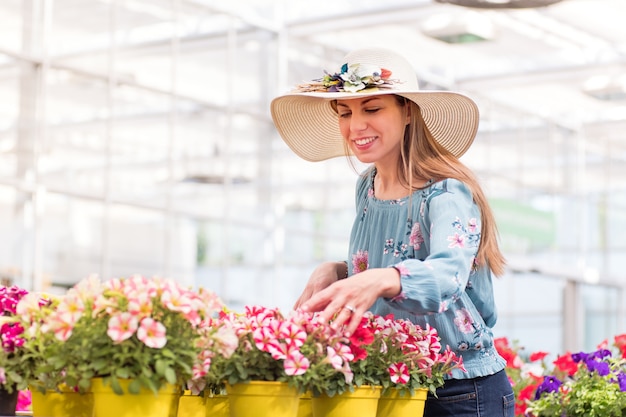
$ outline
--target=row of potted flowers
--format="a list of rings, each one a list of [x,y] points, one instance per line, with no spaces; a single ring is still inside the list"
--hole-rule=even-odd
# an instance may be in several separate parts
[[[497,351],[508,361],[506,370],[516,395],[515,417],[621,417],[626,415],[626,333],[614,336],[613,341],[605,340],[598,344],[596,350],[589,352],[566,352],[549,361],[550,354],[544,351],[528,352],[516,341],[512,343],[506,338],[495,339]]]
[[[102,281],[94,276],[84,279],[60,297],[28,292],[16,287],[0,287],[2,348],[0,355],[0,387],[10,392],[27,389],[43,393],[67,387],[78,393],[87,393],[93,388],[94,380],[100,378],[117,394],[132,393],[148,390],[156,393],[167,384],[189,389],[193,394],[223,394],[227,387],[252,381],[277,381],[288,385],[300,393],[310,393],[314,398],[323,395],[331,397],[354,391],[359,386],[379,386],[384,391],[414,395],[417,389],[433,391],[443,384],[443,377],[453,369],[463,367],[462,360],[449,349],[440,345],[436,329],[419,327],[408,321],[371,315],[365,315],[358,330],[350,337],[317,319],[317,315],[298,311],[285,313],[275,308],[248,305],[243,312],[228,311],[215,293],[202,288],[195,290],[183,287],[173,280],[138,276]]]

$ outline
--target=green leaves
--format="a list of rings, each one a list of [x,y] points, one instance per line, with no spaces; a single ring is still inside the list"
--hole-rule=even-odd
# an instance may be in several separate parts
[[[608,357],[603,360],[609,364],[612,372],[602,376],[597,371],[590,371],[584,362],[579,363],[578,368],[574,375],[566,378],[563,387],[556,392],[542,393],[539,398],[529,402],[528,409],[534,415],[541,417],[560,417],[564,415],[571,417],[622,417],[626,411],[626,392],[621,391],[616,375],[626,371],[626,359]]]
[[[179,383],[176,372],[173,367],[167,367],[165,370],[164,375],[167,382],[171,384],[176,384],[178,381]]]
[[[626,407],[626,393],[621,392],[618,384],[605,377],[600,376],[596,373],[585,372],[582,376],[578,372],[579,377],[576,381],[572,383],[572,389],[569,393],[565,407],[567,414],[572,416],[599,417],[618,417],[622,416],[622,412]]]
[[[83,392],[89,389],[93,378],[103,377],[116,393],[122,393],[122,380],[132,381],[128,388],[132,393],[144,388],[157,392],[164,384],[182,385],[196,375],[203,373],[209,365],[212,348],[225,350],[218,340],[230,336],[225,332],[219,333],[213,325],[216,315],[224,306],[215,293],[202,288],[193,290],[181,286],[175,281],[158,277],[151,278],[135,275],[129,278],[112,279],[103,283],[95,276],[88,277],[71,288],[61,297],[29,294],[21,306],[19,315],[11,318],[22,325],[26,339],[19,355],[0,354],[0,364],[13,388],[23,389],[31,386],[43,392],[64,384]]]
[[[114,375],[119,378],[124,379],[129,379],[131,376],[130,372],[128,369],[124,368],[118,368],[117,370],[116,368]]]

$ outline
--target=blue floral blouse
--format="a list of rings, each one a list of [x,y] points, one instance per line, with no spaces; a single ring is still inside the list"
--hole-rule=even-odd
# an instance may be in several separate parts
[[[391,313],[397,318],[405,318],[423,327],[427,324],[437,329],[444,347],[448,345],[462,357],[467,373],[455,369],[451,377],[461,379],[489,375],[504,369],[506,363],[498,354],[494,346],[492,329],[497,317],[494,299],[491,272],[486,265],[476,265],[475,258],[480,240],[480,212],[467,186],[458,180],[448,179],[433,183],[407,197],[396,200],[380,200],[374,197],[373,182],[376,170],[372,168],[358,179],[356,194],[357,214],[351,234],[348,265],[350,275],[363,271],[368,268],[394,267],[401,273],[402,292],[392,299],[379,298],[370,309],[375,314],[386,315]]]

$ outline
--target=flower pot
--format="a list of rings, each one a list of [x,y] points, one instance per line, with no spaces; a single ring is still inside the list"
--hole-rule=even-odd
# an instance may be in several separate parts
[[[89,393],[81,394],[65,386],[61,386],[56,390],[49,390],[44,393],[35,388],[30,387],[32,412],[33,417],[64,417],[68,416],[83,417],[91,417],[93,412],[93,396]]]
[[[179,398],[182,392],[179,386],[167,384],[160,389],[157,394],[146,388],[142,388],[138,394],[132,394],[127,391],[131,380],[120,380],[120,384],[125,394],[119,395],[114,392],[109,385],[104,385],[102,378],[96,378],[92,380],[91,392],[93,393],[94,405],[94,410],[93,417],[135,417],[139,416],[162,417],[177,417]]]
[[[272,381],[252,381],[248,383],[229,385],[226,388],[229,401],[230,417],[296,417],[298,410],[299,398],[299,394],[296,388],[290,387],[287,383]]]
[[[297,417],[312,417],[313,415],[311,401],[311,395],[308,391],[307,393],[300,395]]]
[[[177,415],[179,417],[205,417],[207,414],[206,409],[206,405],[204,396],[191,394],[193,393],[187,390],[180,396],[179,401]]]
[[[189,391],[187,390],[180,396],[177,415],[180,417],[229,417],[228,397],[225,395],[209,395],[205,396],[199,395],[194,395]]]
[[[205,400],[206,400],[206,417],[230,417],[229,404],[229,400],[227,395],[214,395],[212,396],[207,396]]]
[[[401,396],[397,390],[391,390],[380,397],[378,404],[377,417],[422,417],[424,413],[425,403],[427,396],[428,389],[418,389],[413,396],[409,395],[408,393],[403,396]]]
[[[378,402],[381,392],[382,387],[363,386],[354,388],[354,392],[347,392],[331,397],[324,395],[311,398],[313,417],[344,417],[348,416],[371,417],[376,417]]]
[[[18,399],[19,392],[15,387],[10,394],[4,387],[0,387],[0,416],[15,416],[16,407]]]

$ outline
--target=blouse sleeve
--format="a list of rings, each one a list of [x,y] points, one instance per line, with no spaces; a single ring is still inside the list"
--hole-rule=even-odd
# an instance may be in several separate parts
[[[412,229],[420,231],[428,254],[424,260],[408,259],[393,265],[400,272],[402,289],[400,295],[386,301],[394,307],[415,314],[423,314],[443,312],[462,295],[468,283],[480,240],[480,212],[478,206],[474,203],[471,192],[465,184],[457,180],[447,179],[433,186],[430,193],[424,200],[422,207],[416,209],[419,226]]]

